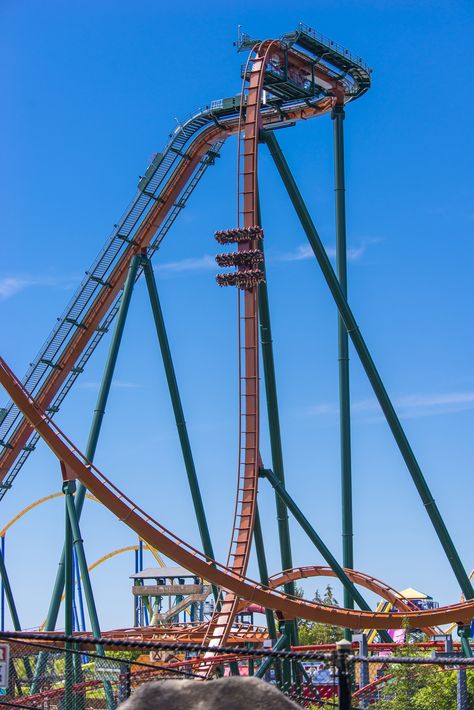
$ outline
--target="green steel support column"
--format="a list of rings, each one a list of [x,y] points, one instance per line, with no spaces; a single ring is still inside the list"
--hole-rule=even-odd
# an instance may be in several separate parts
[[[21,627],[17,610],[11,586],[3,556],[0,551],[0,575],[3,582],[5,594],[11,617],[14,631],[21,631]]]
[[[141,258],[138,254],[132,259],[122,295],[119,311],[117,316],[95,409],[86,448],[85,455],[89,461],[93,461],[105,411],[125,324],[135,281]],[[44,628],[45,631],[55,631],[64,585],[64,549],[63,549],[59,564],[49,608]],[[38,690],[38,679],[44,671],[47,659],[47,652],[41,652],[39,656],[31,693],[35,694]],[[86,489],[80,482],[74,500],[79,519],[81,515],[86,493]]]
[[[250,657],[248,661],[248,674],[250,677],[254,675],[255,670],[254,669],[254,658]],[[250,643],[249,642],[248,647],[251,651],[254,647],[254,644]]]
[[[13,593],[7,571],[4,559],[2,554],[0,551],[0,575],[3,582],[4,591],[10,613],[14,631],[21,631],[21,626],[15,602]],[[30,682],[33,676],[31,666],[28,657],[25,657],[24,661],[25,671],[28,679]]]
[[[262,474],[267,478],[277,493],[282,499],[296,520],[339,579],[347,591],[358,605],[362,611],[371,611],[369,606],[358,590],[345,573],[343,569],[301,511],[295,502],[270,469],[261,469]],[[392,639],[386,631],[380,629],[379,633],[383,642],[391,643]]]
[[[267,282],[266,280],[259,285],[259,296],[258,300],[262,361],[263,365],[271,452],[273,470],[284,486],[285,480],[277,390],[269,303]],[[282,500],[275,494],[280,551],[282,570],[291,569],[293,566],[288,514],[286,507]],[[297,620],[285,622],[285,630],[289,646],[298,644],[298,631]],[[295,582],[290,582],[284,585],[285,592],[291,596],[295,595]],[[260,200],[258,198],[258,223],[262,224]],[[295,677],[299,676],[296,663],[291,663]],[[263,241],[259,242],[259,249],[264,253]],[[263,261],[263,269],[265,273],[265,265]],[[282,667],[289,666],[285,662]]]
[[[79,518],[74,499],[74,493],[76,488],[75,481],[69,481],[64,484],[64,489],[66,500],[66,505],[71,533],[72,538],[71,553],[73,547],[76,551],[80,573],[93,636],[97,638],[101,638],[101,631],[87,564],[79,523]],[[106,695],[108,709],[112,710],[115,706],[112,689],[109,681],[104,681],[104,688]],[[96,645],[96,653],[101,656],[105,656],[102,645]],[[67,590],[67,562],[66,564],[66,592]],[[70,632],[66,631],[66,635]]]
[[[188,479],[204,553],[211,559],[215,559],[201,495],[183,410],[163,316],[152,266],[147,256],[142,256],[142,262],[159,342],[175,418]]]
[[[255,677],[259,678],[263,678],[263,677],[272,664],[276,659],[272,657],[268,657],[262,664],[255,674]],[[273,647],[272,650],[275,651],[279,651],[285,649],[287,642],[287,638],[283,633]]]
[[[254,525],[254,540],[260,579],[261,583],[265,586],[268,586],[268,571],[260,516],[257,503]],[[266,609],[266,616],[268,632],[273,644],[275,644],[277,639],[277,631],[273,611]],[[282,680],[281,673],[281,665],[278,660],[275,664],[275,674],[278,687],[281,687]]]
[[[404,460],[446,555],[466,599],[474,598],[474,590],[425,479],[378,372],[352,312],[325,250],[324,246],[314,225],[276,138],[272,132],[264,132],[263,136],[282,179],[327,283],[355,348]]]
[[[64,550],[64,574],[65,596],[64,604],[65,624],[65,634],[69,636],[72,635],[73,629],[73,550],[72,533],[67,505],[68,491],[68,483],[63,484],[63,491],[65,494],[65,527]],[[64,697],[64,710],[72,710],[73,706],[73,689],[74,675],[73,656],[71,652],[72,645],[69,643],[65,643]]]
[[[285,482],[280,423],[275,371],[268,291],[266,280],[259,285],[259,314],[261,347],[265,386],[273,471],[284,486]],[[276,496],[277,519],[278,525],[282,570],[293,568],[288,513],[286,507],[280,498]],[[287,594],[294,595],[294,583],[290,583],[284,587]],[[263,254],[264,249],[263,242],[260,240],[259,247]],[[260,204],[258,205],[259,221],[261,224]]]
[[[140,260],[140,256],[135,256],[132,260],[125,285],[110,347],[99,392],[85,452],[86,458],[92,462],[94,457],[100,432],[114,372],[130,302]],[[64,587],[64,568],[60,561],[44,631],[54,631],[60,606],[60,602]],[[75,499],[75,504],[80,519],[85,498],[86,490],[83,485],[79,483]]]
[[[270,314],[267,283],[265,282],[259,285],[259,312],[262,359],[264,374],[268,419],[273,471],[284,486],[285,482],[279,412],[276,382]],[[282,569],[289,569],[293,568],[288,513],[286,507],[280,498],[276,495],[276,505]],[[288,594],[294,595],[294,582],[284,586]],[[263,244],[261,243],[260,248],[263,252]]]
[[[259,313],[261,346],[265,385],[270,441],[273,469],[280,482],[284,485],[284,470],[275,371],[267,284],[264,282],[259,285]],[[293,567],[288,515],[287,507],[279,496],[275,493],[280,550],[282,570],[291,569]],[[296,620],[285,622],[285,632],[288,638],[289,646],[298,644],[298,629]],[[291,596],[295,596],[295,586],[294,581],[284,585],[285,592]],[[297,676],[296,663],[293,663],[293,671]],[[260,241],[260,248],[263,252],[263,245]]]
[[[268,579],[269,579],[261,523],[258,506],[257,506],[255,515],[254,530],[254,540],[258,566],[259,570],[260,581],[264,586],[268,586]],[[267,609],[266,612],[267,625],[269,634],[272,642],[275,642],[277,638],[277,633],[275,621],[272,610]]]
[[[470,627],[460,626],[458,628],[458,634],[460,638],[461,647],[463,652],[463,655],[468,658],[473,658],[473,653],[470,644],[469,637],[470,639]]]
[[[349,349],[348,334],[342,316],[338,313],[338,347],[339,369],[340,425],[341,487],[342,519],[343,567],[354,570],[353,545],[352,485],[351,446],[350,396],[349,373]],[[334,107],[332,114],[334,125],[335,204],[336,210],[336,247],[337,273],[340,285],[345,297],[347,298],[347,256],[346,233],[345,193],[344,144],[343,124],[345,116],[343,105]],[[349,608],[354,608],[353,599],[344,588],[344,607]],[[347,628],[344,634],[347,640],[352,640],[352,632]]]

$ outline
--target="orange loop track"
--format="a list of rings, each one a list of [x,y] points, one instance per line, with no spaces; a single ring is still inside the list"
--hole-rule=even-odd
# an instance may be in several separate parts
[[[342,608],[328,607],[318,603],[295,598],[260,584],[207,557],[164,527],[145,512],[101,473],[74,445],[46,414],[30,395],[2,358],[0,358],[0,382],[28,421],[46,443],[59,460],[70,478],[77,478],[106,507],[119,519],[123,521],[149,544],[179,564],[205,579],[240,598],[280,612],[287,618],[301,618],[354,629],[366,628],[389,629],[403,628],[407,622],[414,628],[420,628],[454,622],[469,624],[474,615],[474,600],[426,611],[408,611],[404,613],[384,613],[355,611]]]
[[[373,592],[392,604],[399,612],[405,613],[418,610],[418,608],[413,602],[402,597],[400,593],[385,583],[365,573],[350,569],[344,568],[345,575],[355,584],[357,584]],[[337,577],[336,573],[328,566],[305,566],[291,569],[274,575],[269,578],[269,585],[272,589],[283,585],[291,581],[297,581],[303,579],[323,576],[326,577]],[[438,633],[443,633],[438,629],[426,627],[421,630],[428,636],[433,636]]]

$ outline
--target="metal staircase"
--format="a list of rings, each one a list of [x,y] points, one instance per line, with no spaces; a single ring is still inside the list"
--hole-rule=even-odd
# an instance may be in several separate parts
[[[29,368],[23,382],[31,394],[37,396],[53,372],[59,368],[57,362],[68,346],[77,330],[83,328],[82,317],[109,287],[107,278],[127,250],[133,246],[133,235],[148,213],[152,204],[160,199],[160,194],[171,180],[180,162],[188,159],[185,150],[187,144],[202,128],[215,120],[216,112],[206,108],[175,129],[162,153],[158,154],[140,181],[138,191],[114,229],[105,246],[98,256],[54,328]],[[121,297],[121,291],[94,333],[87,347],[67,376],[46,410],[52,418],[59,410],[62,403],[105,333],[107,333],[119,309]],[[193,175],[177,201],[172,206],[165,220],[158,230],[148,248],[148,256],[154,254],[205,172],[219,154],[223,141],[218,141],[210,147],[199,163]],[[10,442],[23,418],[16,406],[11,401],[0,410],[0,470],[3,456],[11,446]],[[0,501],[10,487],[38,441],[38,434],[33,432],[0,486]],[[137,274],[137,280],[141,273],[141,267]]]

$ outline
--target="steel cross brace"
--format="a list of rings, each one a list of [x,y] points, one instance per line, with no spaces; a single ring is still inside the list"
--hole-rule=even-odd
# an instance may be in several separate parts
[[[357,353],[407,467],[462,591],[466,599],[473,599],[474,590],[419,465],[363,337],[324,247],[281,149],[273,133],[262,131],[262,140],[266,143],[304,230]]]
[[[351,597],[363,611],[371,611],[370,607],[353,583],[347,576],[344,570],[330,551],[283,485],[271,470],[262,468],[259,473],[268,480],[277,494],[283,501],[304,531],[339,579],[343,586]],[[383,642],[392,644],[392,640],[387,631],[381,630],[378,632]]]

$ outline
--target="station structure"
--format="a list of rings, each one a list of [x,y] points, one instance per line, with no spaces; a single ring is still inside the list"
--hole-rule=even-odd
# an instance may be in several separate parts
[[[341,626],[347,630],[374,629],[383,643],[393,642],[387,631],[412,626],[433,635],[440,624],[457,624],[464,654],[470,655],[469,630],[474,611],[474,590],[348,302],[343,128],[348,105],[363,96],[371,86],[371,69],[357,56],[303,23],[295,31],[277,39],[255,40],[241,33],[237,47],[248,54],[239,95],[211,102],[177,127],[141,177],[136,194],[21,381],[0,357],[0,383],[11,398],[0,414],[0,499],[14,489],[14,481],[41,438],[58,458],[66,512],[64,546],[44,630],[55,630],[63,592],[66,634],[73,631],[73,581],[80,578],[93,635],[99,638],[101,630],[87,565],[80,520],[87,493],[100,502],[153,549],[180,567],[146,570],[136,565],[133,592],[141,604],[135,606],[135,623],[142,623],[142,633],[177,638],[199,638],[207,650],[198,661],[197,672],[203,679],[213,675],[219,662],[213,650],[229,642],[260,643],[267,638],[276,650],[298,644],[297,619],[304,619]],[[238,209],[234,226],[216,231],[215,238],[224,251],[217,256],[219,287],[236,287],[238,306],[239,442],[234,515],[228,557],[224,562],[216,560],[188,432],[152,262],[159,247],[208,169],[215,164],[223,143],[234,135],[238,143]],[[338,310],[338,353],[339,357],[342,557],[332,553],[311,521],[311,510],[303,512],[286,486],[269,303],[269,272],[265,266],[264,242],[271,239],[261,223],[258,185],[258,155],[263,145],[270,153]],[[448,606],[420,605],[374,577],[354,570],[349,369],[349,340],[360,361],[429,518],[463,594],[463,601]],[[145,278],[201,541],[198,550],[161,524],[123,492],[93,464],[134,285]],[[333,267],[277,139],[277,130],[326,114],[333,121],[337,266]],[[62,404],[86,368],[91,355],[110,331],[109,349],[87,444],[83,453],[55,423]],[[268,485],[274,490],[282,571],[270,577],[265,552],[264,522],[258,512],[258,488]],[[297,597],[294,584],[301,579],[321,576],[337,577],[344,587],[344,606],[339,609]],[[289,525],[290,513],[309,538],[326,565],[294,568]],[[21,627],[3,553],[0,562],[3,587],[15,629]],[[266,628],[236,623],[237,616],[252,605],[266,612]],[[260,406],[267,407],[271,458],[264,462],[260,448]],[[215,608],[209,618],[196,618],[198,606],[211,590]],[[372,611],[361,590],[376,592],[390,606]],[[256,551],[260,580],[248,579],[247,570],[252,544]],[[39,693],[47,652],[38,662],[30,689]],[[297,682],[298,670],[295,664],[282,664],[287,682]],[[176,620],[183,609],[190,609],[189,625]],[[127,637],[137,630],[109,632]],[[164,598],[172,599],[171,609],[164,609]]]

